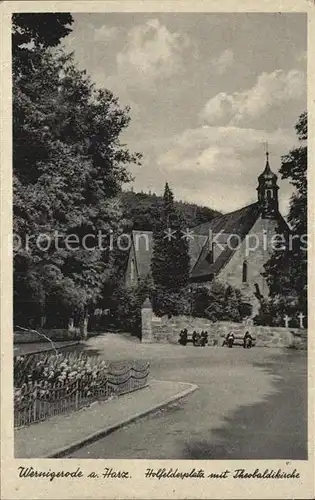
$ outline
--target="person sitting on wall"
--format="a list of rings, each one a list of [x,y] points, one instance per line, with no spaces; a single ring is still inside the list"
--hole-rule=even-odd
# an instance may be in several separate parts
[[[227,337],[227,344],[229,348],[232,348],[234,343],[235,337],[233,333],[231,332],[230,332]]]
[[[201,345],[204,346],[208,343],[208,333],[206,331],[202,331],[201,334]]]
[[[200,333],[198,333],[199,346],[200,345],[202,345],[202,339],[203,331],[202,329]]]
[[[230,333],[227,333],[226,338],[225,336],[224,340],[222,344],[222,347],[226,346],[227,344],[228,346],[228,339],[230,335]]]
[[[188,330],[186,328],[182,331],[184,332],[185,346],[188,342]]]
[[[243,347],[246,348],[251,348],[253,340],[249,332],[247,330],[244,336],[243,343]]]
[[[182,345],[183,343],[183,330],[181,330],[179,336],[178,343]]]
[[[180,334],[179,343],[184,346],[186,346],[187,342],[187,336],[188,338],[187,331],[186,329],[182,330],[181,330]]]
[[[198,335],[196,331],[194,329],[192,336],[192,340],[194,347],[196,344]]]
[[[204,331],[202,330],[200,334],[200,345],[203,346],[204,346]]]

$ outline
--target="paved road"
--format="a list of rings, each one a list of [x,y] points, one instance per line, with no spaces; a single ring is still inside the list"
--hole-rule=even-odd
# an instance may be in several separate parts
[[[107,338],[90,339],[87,350],[92,354],[98,354],[108,359],[141,358],[150,360],[152,376],[157,379],[186,381],[197,384],[200,389],[180,402],[123,428],[104,438],[71,454],[69,458],[219,459],[307,459],[307,395],[306,352],[256,348],[246,350],[239,348],[230,349],[140,345],[135,341],[111,336]]]

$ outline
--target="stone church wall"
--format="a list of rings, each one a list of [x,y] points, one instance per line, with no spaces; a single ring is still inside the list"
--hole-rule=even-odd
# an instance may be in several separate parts
[[[241,244],[239,248],[219,274],[217,279],[223,283],[227,283],[240,289],[244,296],[248,298],[253,307],[253,317],[257,314],[259,307],[259,303],[255,296],[255,284],[257,284],[262,295],[268,295],[268,290],[267,283],[261,274],[264,270],[264,265],[269,259],[271,247],[270,242],[271,238],[276,234],[278,224],[276,220],[264,219],[260,217],[256,222],[251,230]],[[242,274],[244,260],[247,262],[247,283],[242,282]],[[247,247],[255,245],[256,237],[260,243],[255,250],[247,250]]]

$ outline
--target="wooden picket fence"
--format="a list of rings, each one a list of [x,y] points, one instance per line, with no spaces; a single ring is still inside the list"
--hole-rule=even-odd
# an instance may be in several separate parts
[[[126,367],[120,367],[110,366],[105,376],[103,375],[98,378],[86,377],[82,380],[78,379],[71,383],[69,381],[56,382],[48,386],[44,381],[37,381],[25,383],[18,389],[20,394],[19,398],[14,404],[14,427],[17,428],[41,421],[56,415],[78,410],[89,405],[93,402],[98,401],[105,401],[113,396],[117,396],[137,390],[144,387],[148,384],[149,368],[149,363],[137,363],[130,364]]]

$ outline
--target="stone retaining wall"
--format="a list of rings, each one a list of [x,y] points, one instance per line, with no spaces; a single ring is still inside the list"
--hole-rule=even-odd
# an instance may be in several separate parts
[[[239,336],[244,336],[245,332],[249,331],[252,336],[256,339],[255,344],[258,347],[288,347],[302,349],[307,349],[307,330],[303,329],[279,327],[257,326],[250,326],[242,323],[222,322],[213,323],[204,318],[198,318],[187,316],[178,316],[170,318],[166,316],[160,317],[155,316],[146,303],[145,313],[142,316],[143,320],[142,329],[142,341],[152,343],[166,343],[177,344],[181,330],[186,329],[190,335],[195,329],[198,333],[204,330],[208,332],[209,346],[222,346],[223,341],[229,331],[233,331],[234,335]]]

